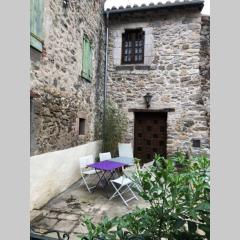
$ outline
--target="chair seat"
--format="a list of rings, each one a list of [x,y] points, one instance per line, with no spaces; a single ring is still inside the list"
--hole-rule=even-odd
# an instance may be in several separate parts
[[[82,173],[86,175],[89,175],[96,174],[97,171],[94,169],[90,170],[84,171]]]
[[[111,181],[118,184],[122,186],[128,185],[129,184],[133,182],[130,180],[130,179],[123,176],[120,177],[116,179],[112,180]]]

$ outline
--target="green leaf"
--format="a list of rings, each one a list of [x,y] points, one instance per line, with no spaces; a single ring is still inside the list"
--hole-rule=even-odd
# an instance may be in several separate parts
[[[210,203],[208,202],[202,202],[202,203],[198,205],[196,209],[199,210],[211,211],[210,210]]]
[[[180,229],[179,228],[183,227],[183,225],[187,222],[185,220],[181,219],[177,219],[174,225],[175,230],[176,229]]]

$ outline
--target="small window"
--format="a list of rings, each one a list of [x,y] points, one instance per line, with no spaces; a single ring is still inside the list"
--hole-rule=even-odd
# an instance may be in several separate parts
[[[30,11],[31,9],[30,18],[30,45],[34,48],[41,52],[42,52],[43,48],[43,24],[44,6],[44,0],[31,0],[30,5]]]
[[[144,61],[144,32],[141,30],[143,29],[136,29],[132,30],[126,30],[124,34],[123,32],[122,39],[122,64],[130,64],[143,63]]]
[[[85,119],[81,118],[79,118],[79,135],[85,135]]]
[[[198,139],[193,139],[192,142],[192,146],[196,148],[200,148],[201,146],[201,141]]]
[[[83,43],[83,47],[82,64],[82,77],[90,81],[91,81],[92,75],[92,47],[90,42],[87,36],[85,35],[84,34]]]

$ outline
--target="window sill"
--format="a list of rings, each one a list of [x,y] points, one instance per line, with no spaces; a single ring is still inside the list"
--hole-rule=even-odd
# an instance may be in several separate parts
[[[130,71],[139,70],[143,70],[147,71],[150,70],[150,65],[138,64],[121,64],[123,65],[119,65],[115,67],[117,69],[115,70],[124,71]]]

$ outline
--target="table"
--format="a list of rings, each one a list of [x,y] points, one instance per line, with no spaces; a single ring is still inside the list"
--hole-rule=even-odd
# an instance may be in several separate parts
[[[134,158],[126,157],[114,157],[116,158],[112,158],[111,161],[123,163],[127,164],[129,166],[134,165]]]
[[[114,161],[110,160],[106,160],[98,162],[89,165],[87,166],[93,168],[97,170],[102,170],[99,172],[100,171],[96,171],[99,178],[99,180],[96,185],[95,190],[99,184],[100,186],[100,183],[103,179],[107,182],[103,185],[103,189],[106,186],[112,177],[116,172],[116,170],[123,167],[123,166],[127,166],[129,164]],[[105,176],[107,172],[110,172],[110,175],[107,179],[106,176]],[[99,174],[102,173],[102,175]]]

